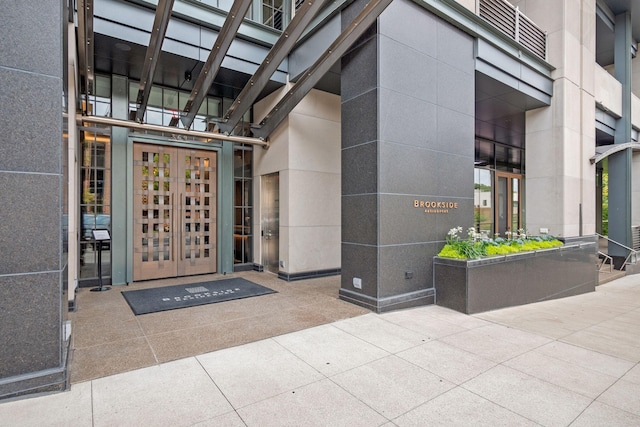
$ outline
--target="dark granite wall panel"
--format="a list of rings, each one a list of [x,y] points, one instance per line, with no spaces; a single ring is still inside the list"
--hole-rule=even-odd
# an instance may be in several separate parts
[[[437,138],[437,107],[435,103],[435,95],[433,100],[424,100],[410,94],[405,94],[386,88],[379,88],[380,96],[386,101],[379,106],[379,120],[380,138],[389,142],[424,148],[431,148]],[[407,127],[406,118],[407,111],[411,111],[412,116],[417,118]]]
[[[342,150],[342,160],[341,164],[342,176],[342,195],[352,195],[376,193],[378,189],[378,169],[377,165],[378,151],[378,146],[377,141],[372,142]]]
[[[378,220],[379,216],[378,209],[378,195],[374,193],[372,194],[365,194],[342,197],[342,242],[349,243],[355,243],[367,245],[377,245],[378,241]],[[343,226],[346,222],[347,226]]]
[[[440,22],[438,18],[425,12],[423,8],[412,2],[405,2],[395,1],[388,6],[384,13],[384,19],[380,20],[379,27],[382,34],[391,39],[395,40],[420,53],[426,54],[432,57],[436,57],[438,45],[437,36],[437,32]]]
[[[451,25],[446,22],[441,20],[437,20],[437,43],[436,48],[438,61],[445,63],[472,76],[475,75],[474,38],[463,32],[455,30]]]
[[[378,72],[376,66],[371,66],[377,62],[378,42],[378,36],[372,36],[361,44],[344,55],[341,61],[341,75],[346,74],[353,77],[347,79],[341,78],[341,98],[342,102],[346,102],[357,96],[359,96],[377,87]]]
[[[61,178],[57,175],[0,172],[0,231],[0,240],[2,244],[2,260],[0,264],[0,275],[58,270],[60,266],[60,246],[61,242],[60,217],[60,194]]]
[[[2,33],[0,40],[0,103],[4,106],[0,118],[0,253],[0,376],[0,396],[18,395],[27,392],[65,388],[64,344],[61,340],[63,299],[62,276],[66,263],[62,264],[61,206],[64,182],[62,170],[63,143],[62,139],[63,31],[62,2],[5,2],[0,18]]]
[[[60,285],[56,286],[52,285],[60,282],[60,273],[48,273],[0,277],[0,326],[0,374],[1,378],[42,370],[61,365],[61,352]]]
[[[439,66],[435,58],[419,52],[397,41],[381,35],[379,39],[379,81],[381,87],[423,100],[435,101],[436,90],[439,85],[436,74]]]
[[[2,28],[2,37],[0,37],[0,66],[25,70],[29,72],[58,76],[62,76],[62,69],[61,8],[62,2],[54,1],[15,1],[9,3],[3,2],[0,18],[0,28]],[[60,101],[60,91],[55,98]]]
[[[342,276],[341,277],[342,283],[341,287],[350,291],[373,297],[377,297],[378,293],[378,246],[342,243],[341,249]],[[362,282],[362,289],[358,289],[353,286],[353,278],[360,278]]]
[[[0,128],[2,132],[0,139],[0,170],[27,171],[50,173],[58,173],[60,166],[60,134],[51,134],[61,127],[62,110],[60,97],[62,90],[60,78],[0,67],[0,100],[3,110],[0,116]]]
[[[405,294],[426,289],[432,287],[432,263],[424,261],[431,260],[440,250],[443,244],[431,242],[407,245],[382,246],[379,251],[380,265],[385,267],[380,269],[379,280],[381,284],[378,297],[382,298]]]
[[[358,96],[342,102],[341,109],[341,131],[343,143],[343,148],[347,148],[365,143],[377,141],[378,135],[378,109],[377,100],[378,90],[374,88]]]

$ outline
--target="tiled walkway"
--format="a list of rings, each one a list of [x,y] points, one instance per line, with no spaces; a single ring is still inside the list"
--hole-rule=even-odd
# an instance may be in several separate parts
[[[508,425],[583,426],[588,425],[639,426],[640,418],[640,275],[625,277],[599,287],[591,294],[468,316],[435,305],[377,315],[370,313],[288,333],[278,334],[249,343],[87,381],[75,382],[69,392],[0,403],[0,424],[20,425],[126,426],[133,425],[176,426],[343,426]],[[335,293],[317,302],[323,305],[335,297]]]
[[[71,367],[71,382],[76,383],[239,345],[367,313],[367,310],[336,298],[340,284],[339,276],[295,282],[286,282],[269,273],[246,272],[224,276],[218,275],[189,277],[135,283],[127,287],[115,286],[109,291],[97,293],[82,287],[77,296],[77,311],[71,315],[73,335]],[[157,313],[135,316],[122,296],[121,291],[223,279],[230,277],[241,277],[272,289],[278,293],[262,296]]]

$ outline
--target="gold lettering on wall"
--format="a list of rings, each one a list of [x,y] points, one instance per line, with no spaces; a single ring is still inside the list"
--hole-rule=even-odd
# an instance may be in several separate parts
[[[458,208],[458,202],[449,201],[419,200],[415,199],[413,203],[414,208],[419,208],[424,209],[424,213],[449,213],[449,210]]]

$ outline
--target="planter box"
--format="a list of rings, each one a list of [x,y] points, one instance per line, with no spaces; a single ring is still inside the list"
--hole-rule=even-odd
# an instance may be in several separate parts
[[[597,247],[594,241],[570,243],[558,248],[472,260],[461,260],[433,257],[434,286],[436,290],[436,304],[469,314],[570,296],[594,291],[598,281],[597,262]]]

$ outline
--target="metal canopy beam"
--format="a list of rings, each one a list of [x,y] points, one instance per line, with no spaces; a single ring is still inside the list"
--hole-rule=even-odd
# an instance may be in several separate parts
[[[216,39],[209,55],[195,83],[189,98],[181,115],[181,120],[185,128],[190,127],[220,68],[222,62],[239,28],[248,9],[253,0],[235,0]]]
[[[256,71],[227,111],[224,116],[224,122],[217,124],[222,132],[231,133],[257,98],[281,63],[286,57],[311,21],[327,0],[306,0],[296,12],[294,17],[280,36]]]
[[[266,139],[281,122],[319,81],[333,65],[350,47],[376,20],[392,0],[371,0],[313,65],[308,68],[300,78],[294,87],[288,91],[278,103],[266,116],[261,122],[259,127],[252,127],[254,136]]]
[[[76,119],[78,123],[84,122],[110,126],[120,127],[138,130],[172,134],[173,135],[181,135],[190,137],[232,142],[237,143],[255,145],[261,146],[265,148],[269,146],[268,142],[258,138],[239,136],[233,136],[210,132],[190,130],[142,123],[135,121],[116,119],[109,117],[77,115]]]
[[[640,151],[640,143],[636,142],[626,142],[628,143],[606,145],[606,146],[596,147],[596,154],[590,158],[590,163],[593,164],[597,163],[601,161],[605,158],[613,154],[630,148],[634,151]]]
[[[147,105],[155,71],[171,13],[173,6],[174,0],[159,0],[156,9],[154,21],[150,37],[149,44],[147,48],[140,81],[140,85],[136,101],[136,120],[142,122]]]
[[[94,77],[94,44],[93,21],[93,0],[78,0],[78,49],[79,71],[81,76],[84,80],[84,89],[86,94],[93,94]],[[86,110],[88,103],[84,103],[83,110]]]

